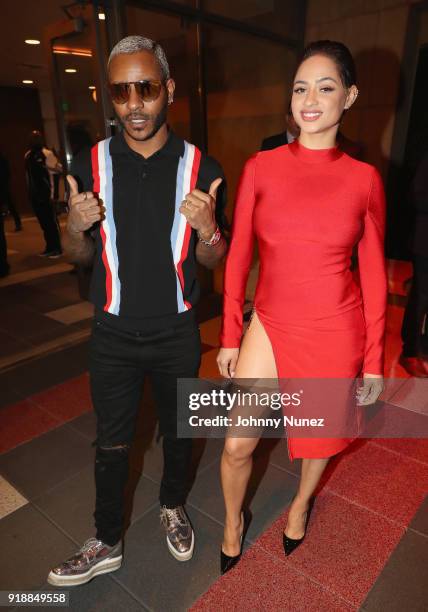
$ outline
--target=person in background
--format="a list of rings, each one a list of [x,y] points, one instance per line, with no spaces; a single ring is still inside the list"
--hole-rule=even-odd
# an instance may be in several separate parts
[[[3,215],[0,215],[0,278],[3,278],[9,274],[10,269],[7,258],[7,246],[4,228],[4,220]]]
[[[262,142],[260,151],[270,150],[286,144],[289,144],[294,141],[294,139],[298,137],[300,129],[296,123],[292,114],[291,107],[291,101],[288,107],[286,119],[286,130],[278,134],[265,138]]]
[[[79,188],[79,190],[83,191],[84,178],[87,172],[87,168],[91,166],[91,149],[93,145],[93,142],[91,137],[85,126],[80,123],[72,123],[67,126],[67,138],[72,155],[72,159],[69,168],[69,173],[75,178]]]
[[[15,204],[14,200],[11,195],[10,186],[10,166],[6,157],[0,152],[0,207],[3,214],[10,213],[14,219],[15,227],[15,232],[18,232],[22,230],[22,224],[20,216]]]
[[[94,143],[90,134],[83,123],[74,122],[67,125],[67,138],[72,157],[69,167],[69,174],[73,176],[77,183],[79,191],[84,191],[85,184],[87,181],[87,174],[88,170],[91,166],[91,150]],[[76,274],[78,282],[79,296],[84,300],[89,300],[89,291],[92,272],[92,262],[88,265],[78,264],[74,264],[74,268],[70,272],[70,274]]]
[[[364,145],[360,142],[354,141],[347,137],[339,130],[336,139],[337,146],[345,153],[351,157],[360,161],[365,161],[365,149]]]
[[[31,204],[43,232],[46,244],[45,249],[40,255],[51,259],[59,257],[62,253],[59,227],[52,201],[54,193],[54,186],[53,175],[62,172],[62,166],[53,152],[45,146],[44,138],[40,132],[36,130],[31,133],[29,140],[29,149],[25,155],[25,165],[28,189]]]
[[[428,377],[428,348],[427,344],[428,330],[428,206],[428,150],[418,165],[411,187],[411,199],[416,213],[412,248],[413,254],[413,280],[403,320],[401,335],[402,335],[403,345],[400,363],[411,376],[422,377]]]

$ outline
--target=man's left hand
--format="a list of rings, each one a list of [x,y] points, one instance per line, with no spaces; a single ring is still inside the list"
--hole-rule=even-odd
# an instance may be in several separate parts
[[[179,209],[186,218],[191,227],[195,229],[203,240],[209,241],[216,230],[217,224],[215,218],[215,210],[217,190],[223,179],[218,177],[211,183],[208,194],[198,189],[194,189],[191,193],[187,194]]]

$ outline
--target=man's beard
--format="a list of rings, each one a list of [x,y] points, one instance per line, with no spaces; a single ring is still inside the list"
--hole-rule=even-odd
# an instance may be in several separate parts
[[[167,118],[167,110],[168,106],[166,102],[159,112],[156,116],[142,113],[131,113],[122,119],[123,118],[119,118],[119,119],[124,129],[129,136],[133,139],[141,142],[146,141],[154,137],[159,130],[164,124]],[[126,122],[132,119],[136,119],[153,120],[153,127],[151,131],[139,137],[135,133],[128,130],[128,123]]]

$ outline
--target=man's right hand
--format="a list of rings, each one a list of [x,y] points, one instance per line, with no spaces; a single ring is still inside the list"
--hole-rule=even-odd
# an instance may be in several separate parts
[[[77,182],[71,175],[66,175],[70,190],[70,195],[68,204],[69,208],[69,212],[67,220],[67,230],[72,234],[82,233],[91,228],[93,224],[99,221],[103,218],[103,209],[99,201],[92,192],[87,191],[79,193]]]

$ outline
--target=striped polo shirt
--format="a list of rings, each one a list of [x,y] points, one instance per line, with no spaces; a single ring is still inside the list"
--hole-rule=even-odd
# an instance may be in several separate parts
[[[197,240],[196,234],[179,210],[185,195],[196,188],[207,192],[212,181],[219,176],[225,178],[221,166],[213,159],[201,153],[198,148],[182,139],[170,130],[167,141],[162,148],[147,158],[130,149],[121,133],[99,143],[92,148],[92,186],[84,187],[99,194],[105,208],[105,218],[91,231],[97,245],[91,282],[90,297],[96,308],[96,316],[123,329],[142,330],[159,329],[176,321],[195,306],[199,297],[195,251]],[[221,226],[223,219],[226,189],[223,181],[217,197],[216,217]]]

